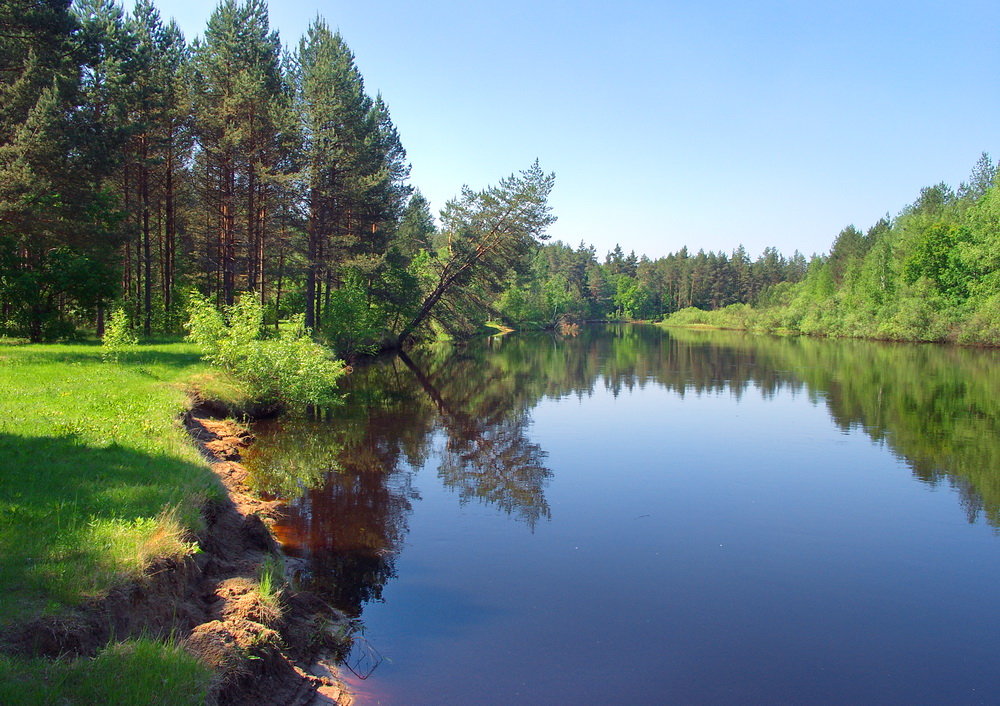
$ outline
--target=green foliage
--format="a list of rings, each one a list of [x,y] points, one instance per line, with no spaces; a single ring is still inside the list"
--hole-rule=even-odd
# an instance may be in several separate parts
[[[281,615],[281,591],[285,584],[285,572],[282,560],[273,554],[267,554],[260,566],[258,572],[257,597],[261,611],[265,619],[263,622],[269,622],[266,618],[278,619]]]
[[[115,247],[119,241],[119,213],[114,201],[100,183],[112,168],[106,155],[101,155],[100,127],[90,111],[81,108],[79,100],[80,79],[86,58],[79,45],[79,25],[69,11],[69,3],[5,3],[0,9],[0,21],[5,31],[0,41],[4,70],[0,83],[0,302],[9,315],[5,326],[9,332],[38,341],[65,337],[74,330],[78,314],[91,315],[100,302],[110,300],[118,289]]]
[[[616,279],[616,289],[613,301],[616,308],[615,313],[615,318],[632,319],[641,316],[644,310],[648,295],[640,287],[637,281],[626,275],[618,275]]]
[[[609,252],[603,263],[598,262],[594,248],[582,244],[575,249],[560,241],[539,247],[528,274],[514,276],[495,302],[496,309],[514,326],[530,322],[551,322],[567,313],[581,319],[655,319],[666,313],[693,306],[711,310],[767,298],[771,289],[804,278],[807,268],[805,259],[798,253],[787,259],[772,248],[767,248],[756,261],[751,261],[742,246],[728,256],[722,253],[700,251],[692,257],[686,248],[655,260],[624,253],[620,246]]]
[[[931,280],[938,291],[957,299],[964,299],[968,294],[969,274],[962,256],[961,245],[969,241],[968,231],[954,224],[936,223],[926,229],[919,241],[902,264],[902,272],[904,281],[911,284],[922,277]]]
[[[341,287],[332,292],[324,312],[324,336],[339,356],[349,357],[359,354],[374,354],[387,335],[386,324],[388,318],[384,306],[375,301],[363,285],[359,276],[355,273],[350,273]]]
[[[1000,346],[1000,292],[990,297],[983,298],[976,301],[958,335],[958,341],[964,343],[981,343],[989,345]]]
[[[431,212],[429,203],[419,190],[415,189],[402,215],[400,223],[394,238],[394,245],[404,255],[410,258],[415,257],[420,250],[426,250],[431,248],[437,229]]]
[[[368,304],[375,293],[391,296],[393,292],[379,291],[382,284],[400,285],[399,276],[384,277],[386,269],[405,269],[405,263],[427,244],[434,227],[426,200],[416,196],[407,203],[411,188],[403,184],[409,172],[406,155],[382,97],[369,97],[353,54],[340,34],[334,31],[320,18],[314,19],[298,46],[295,88],[297,94],[302,140],[301,159],[306,190],[301,199],[310,205],[305,225],[306,235],[305,309],[307,325],[325,330],[330,324],[325,309],[327,298],[347,269],[362,273]],[[346,344],[352,347],[357,339],[348,332]],[[395,299],[392,307],[398,309],[401,302]],[[411,301],[420,295],[410,292]]]
[[[102,357],[107,361],[119,362],[122,357],[134,352],[138,344],[138,336],[133,330],[129,316],[123,307],[118,307],[112,313],[106,327],[102,342]]]
[[[263,324],[263,308],[255,295],[242,296],[235,304],[220,311],[202,297],[191,295],[188,327],[190,340],[200,346],[206,359],[247,385],[250,396],[258,403],[295,407],[330,404],[338,399],[334,389],[344,370],[343,362],[334,359],[327,350],[313,341],[301,315],[295,317],[283,327],[277,337],[267,337]]]
[[[403,326],[397,338],[400,343],[408,339],[413,332],[433,316],[441,321],[445,312],[459,328],[477,328],[485,318],[483,312],[508,283],[512,274],[526,270],[537,244],[537,238],[545,238],[545,230],[554,221],[548,201],[555,179],[554,174],[545,174],[537,161],[528,169],[500,180],[498,184],[479,191],[464,187],[461,196],[448,202],[441,213],[442,231],[435,256],[426,260],[425,265],[430,271],[426,278],[431,284],[414,316]],[[471,315],[478,310],[480,317],[476,322]]]
[[[893,221],[882,219],[863,236],[852,226],[839,233],[829,257],[813,259],[803,282],[786,286],[758,302],[759,306],[740,323],[728,317],[711,317],[684,312],[667,320],[678,325],[694,322],[760,330],[783,330],[816,335],[918,341],[955,341],[968,344],[998,345],[997,302],[1000,290],[1000,185],[990,182],[996,172],[985,155],[976,166],[970,184],[961,186],[957,195],[943,183],[922,190],[918,199]]]
[[[693,307],[689,307],[670,314],[664,321],[665,326],[705,326],[723,329],[755,329],[760,328],[755,310],[746,304],[733,304],[718,310],[706,311]]]
[[[770,311],[756,321],[823,335],[914,335],[974,341],[984,303],[1000,290],[1000,203],[996,167],[985,154],[957,191],[941,183],[927,188],[894,219],[882,218],[866,232],[849,225],[837,235],[827,256],[810,266],[799,252],[788,258],[769,247],[753,260],[742,246],[729,253],[681,250],[651,261],[617,246],[600,262],[592,247],[537,243],[552,218],[547,202],[553,181],[536,166],[482,191],[467,189],[443,208],[439,233],[426,198],[406,184],[410,167],[384,99],[370,95],[346,40],[317,17],[289,56],[271,25],[264,0],[224,0],[213,12],[201,37],[188,44],[174,22],[164,22],[150,0],[140,0],[130,13],[111,0],[35,3],[17,1],[1,5],[0,161],[0,334],[43,340],[65,338],[94,323],[99,311],[119,297],[143,332],[178,331],[183,310],[177,290],[193,286],[230,305],[240,292],[258,291],[273,323],[303,311],[307,326],[324,334],[345,356],[370,352],[392,334],[403,340],[421,332],[468,336],[486,319],[543,323],[559,318],[655,317],[692,306],[711,311],[746,302]],[[943,299],[923,313],[894,300],[924,278]],[[810,281],[776,305],[768,292],[779,284],[802,281],[808,270]],[[950,317],[943,335],[937,317]]]
[[[944,312],[943,303],[931,280],[927,278],[921,278],[911,285],[902,287],[891,305],[882,310],[876,337],[889,340],[932,341],[944,340],[948,334],[948,322]]]
[[[516,284],[513,284],[501,293],[496,303],[496,309],[507,321],[516,322],[539,321],[543,319],[542,310],[537,295]]]

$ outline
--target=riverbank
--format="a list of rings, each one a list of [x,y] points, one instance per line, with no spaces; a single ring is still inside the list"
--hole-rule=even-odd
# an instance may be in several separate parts
[[[317,653],[336,649],[346,631],[319,600],[284,586],[283,564],[266,522],[278,508],[246,493],[240,455],[250,438],[246,429],[189,408],[185,381],[196,375],[208,375],[194,348],[181,343],[142,347],[119,365],[101,362],[99,346],[0,346],[0,386],[5,390],[0,427],[0,452],[6,458],[0,484],[4,512],[0,516],[0,622],[4,627],[0,658],[0,703],[114,703],[118,704],[311,703],[321,687],[328,703],[343,700],[335,683],[306,673]]]
[[[333,660],[348,648],[350,624],[344,616],[309,593],[295,591],[285,580],[284,558],[269,527],[281,514],[281,501],[260,499],[248,486],[248,470],[239,462],[254,438],[247,427],[229,418],[217,418],[210,407],[199,406],[184,416],[184,426],[206,456],[212,470],[226,489],[227,500],[206,508],[207,530],[199,544],[206,555],[202,592],[211,604],[202,621],[184,639],[184,645],[214,670],[218,686],[217,702],[236,704],[350,704],[352,700],[334,674]]]

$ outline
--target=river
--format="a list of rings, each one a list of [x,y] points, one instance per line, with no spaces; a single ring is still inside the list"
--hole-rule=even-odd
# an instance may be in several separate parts
[[[722,331],[667,330],[647,325],[584,326],[579,335],[516,334],[421,350],[356,370],[346,386],[344,404],[309,420],[285,418],[261,427],[247,461],[259,490],[290,499],[288,518],[275,528],[288,554],[304,560],[301,582],[356,619],[363,630],[350,663],[361,679],[347,672],[360,704],[995,703],[1000,697],[1000,613],[995,605],[1000,575],[1000,352],[952,347],[773,337]]]

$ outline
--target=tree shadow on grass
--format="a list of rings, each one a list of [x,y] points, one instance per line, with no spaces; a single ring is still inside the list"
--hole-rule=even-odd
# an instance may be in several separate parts
[[[26,619],[73,605],[107,590],[125,571],[138,569],[138,558],[157,534],[158,518],[168,507],[178,507],[182,522],[194,523],[197,519],[197,506],[191,500],[218,492],[214,477],[205,466],[166,455],[146,454],[115,444],[102,448],[87,446],[73,437],[29,437],[0,433],[0,564],[0,624]]]

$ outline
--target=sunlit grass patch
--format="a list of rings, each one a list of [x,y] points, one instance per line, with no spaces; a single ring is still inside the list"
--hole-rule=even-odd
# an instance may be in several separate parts
[[[242,410],[250,408],[254,403],[247,385],[238,380],[231,375],[221,370],[214,370],[192,375],[186,382],[186,389],[192,396],[221,403],[225,407],[231,410]]]
[[[281,614],[281,590],[284,584],[284,570],[280,560],[270,554],[265,559],[260,568],[258,575],[257,595],[265,619],[261,621],[267,624],[273,624]]]
[[[138,574],[153,556],[179,555],[191,550],[191,533],[198,528],[200,503],[220,489],[177,421],[186,404],[183,380],[204,369],[194,348],[185,344],[142,346],[123,363],[103,363],[98,345],[3,346],[0,362],[0,547],[0,624],[58,610],[103,593],[120,579]]]

